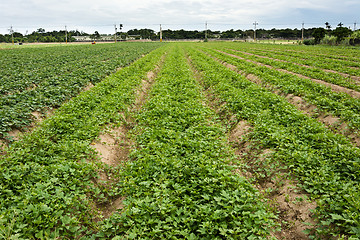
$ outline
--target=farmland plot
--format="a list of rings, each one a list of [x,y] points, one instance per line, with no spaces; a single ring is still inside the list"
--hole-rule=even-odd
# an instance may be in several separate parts
[[[346,228],[345,232],[358,236],[359,224],[359,207],[357,199],[359,199],[359,173],[360,150],[355,147],[343,136],[334,134],[316,121],[301,113],[284,99],[258,86],[239,74],[234,73],[229,69],[223,66],[211,57],[203,53],[207,52],[221,60],[232,62],[235,66],[244,71],[248,71],[265,81],[277,81],[276,87],[284,88],[291,84],[296,88],[307,81],[287,82],[283,77],[292,77],[288,74],[276,79],[272,75],[278,74],[274,71],[269,72],[265,66],[259,71],[256,64],[250,64],[246,61],[211,49],[204,49],[204,51],[193,54],[199,69],[203,71],[205,86],[215,88],[215,92],[221,96],[221,100],[226,103],[225,107],[229,108],[241,119],[246,119],[252,123],[254,130],[252,138],[257,140],[261,147],[275,150],[274,159],[286,165],[303,183],[302,187],[315,198],[318,198],[318,206],[315,211],[324,229],[318,229],[318,232],[326,232],[326,228],[335,229],[335,231],[345,231],[338,229]],[[353,111],[352,115],[355,119],[358,112],[358,103],[349,108]],[[344,95],[339,95],[356,104],[357,100]],[[329,97],[334,93],[327,89]],[[316,90],[311,92],[316,95]]]
[[[78,94],[82,89],[95,85],[105,77],[118,69],[127,65],[131,62],[159,46],[155,44],[136,44],[121,44],[113,45],[105,44],[93,46],[89,45],[58,47],[32,48],[5,50],[0,51],[0,64],[1,68],[0,77],[0,138],[4,139],[11,142],[15,136],[8,132],[22,130],[38,118],[48,109],[57,108],[65,101]]]
[[[71,99],[21,139],[13,143],[0,160],[0,212],[0,238],[39,239],[280,239],[306,239],[310,237],[356,239],[360,237],[360,212],[359,203],[360,151],[356,144],[359,121],[359,99],[344,93],[339,93],[318,82],[278,70],[278,65],[262,62],[252,54],[263,52],[280,52],[281,48],[250,44],[166,44],[113,74],[90,89]],[[318,117],[325,112],[339,118],[355,135],[348,134],[322,123]],[[316,107],[317,115],[302,111],[293,101],[289,101],[289,93]],[[356,62],[356,49],[348,53],[333,51],[340,56],[348,54]],[[304,47],[291,47],[291,53],[306,51]],[[311,49],[310,53],[317,57],[325,54]],[[344,59],[326,57],[340,62]],[[299,211],[298,205],[308,209]]]
[[[1,234],[6,233],[26,239],[30,238],[45,239],[54,238],[58,236],[65,238],[76,238],[90,235],[96,227],[93,222],[99,215],[98,209],[105,203],[120,194],[117,186],[99,183],[101,172],[112,172],[116,175],[116,170],[104,167],[100,162],[95,161],[96,156],[91,144],[105,126],[109,124],[120,124],[126,117],[129,105],[134,102],[134,93],[141,82],[154,67],[165,51],[159,49],[144,57],[127,67],[122,69],[99,83],[89,91],[83,93],[69,101],[57,110],[54,115],[40,123],[39,127],[19,141],[12,144],[6,155],[2,157],[0,162],[1,170],[0,180],[1,184]]]
[[[337,91],[321,83],[289,73],[285,73],[276,69],[271,68],[253,62],[249,62],[248,59],[239,57],[235,54],[228,54],[219,50],[210,49],[206,50],[221,61],[232,64],[244,73],[244,74],[259,77],[258,81],[268,88],[286,95],[290,95],[291,94],[299,97],[307,103],[313,105],[311,115],[317,116],[322,112],[326,115],[332,115],[341,119],[336,122],[334,127],[339,127],[343,122],[346,126],[338,130],[347,132],[348,135],[352,134],[354,141],[359,147],[359,142],[360,104],[360,99],[345,93]]]

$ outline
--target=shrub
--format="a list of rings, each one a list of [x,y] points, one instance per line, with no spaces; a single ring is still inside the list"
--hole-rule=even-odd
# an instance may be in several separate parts
[[[326,36],[322,39],[321,44],[334,45],[336,45],[336,38],[335,36],[325,35]]]
[[[315,45],[315,40],[313,39],[306,39],[303,41],[304,45]]]
[[[349,40],[349,44],[352,45],[360,45],[360,30],[353,32],[350,39]]]

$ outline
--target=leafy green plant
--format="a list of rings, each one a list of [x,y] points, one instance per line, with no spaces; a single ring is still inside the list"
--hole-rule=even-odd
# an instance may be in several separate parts
[[[227,68],[210,57],[198,50],[191,49],[189,52],[193,63],[198,70],[202,72],[204,87],[212,87],[221,101],[226,103],[229,108],[240,117],[252,123],[253,129],[252,139],[259,141],[264,148],[276,149],[275,158],[288,166],[291,171],[298,177],[303,189],[310,193],[312,197],[317,199],[318,206],[315,210],[315,214],[320,221],[320,225],[317,231],[318,234],[331,234],[338,235],[344,232],[353,237],[359,237],[358,228],[360,207],[354,200],[358,199],[359,177],[360,170],[359,165],[360,153],[359,149],[355,147],[342,135],[333,134],[320,123],[304,115],[282,97],[278,96],[248,80],[243,76]],[[216,56],[228,60],[226,55],[217,54]],[[208,52],[215,55],[216,51],[206,50]]]
[[[115,235],[121,235],[131,239],[141,238],[146,239],[156,238],[177,239],[248,239],[252,238],[261,239],[267,239],[272,228],[276,226],[273,220],[273,215],[267,211],[258,191],[254,188],[242,177],[233,174],[228,163],[230,155],[224,136],[224,130],[222,126],[211,121],[213,113],[202,104],[203,98],[199,87],[194,78],[184,57],[183,51],[178,47],[173,47],[169,54],[153,88],[150,97],[143,110],[136,117],[138,124],[135,129],[137,140],[138,148],[133,154],[134,160],[126,170],[128,195],[126,203],[126,209],[120,214],[115,214],[109,219],[104,221],[102,231],[96,236],[104,238],[109,238]]]
[[[287,94],[294,94],[302,97],[307,101],[315,105],[323,111],[332,113],[333,115],[338,116],[349,122],[349,127],[357,129],[360,127],[359,123],[360,114],[359,116],[360,103],[359,99],[353,98],[347,94],[334,92],[330,88],[320,84],[316,83],[309,79],[300,78],[290,74],[280,72],[274,69],[270,69],[264,66],[259,66],[254,63],[250,63],[244,60],[235,58],[211,49],[207,49],[206,51],[219,58],[225,60],[230,63],[233,64],[247,73],[250,73],[260,77],[261,80],[272,85],[276,88]],[[233,53],[238,54],[237,52],[231,51]]]
[[[316,43],[315,39],[305,39],[303,42],[304,45],[315,45]]]
[[[118,123],[123,120],[119,111],[124,111],[134,102],[136,89],[149,71],[153,69],[166,49],[162,48],[154,51],[127,67],[108,77],[87,92],[83,92],[60,107],[53,116],[43,121],[39,127],[19,141],[12,144],[6,155],[0,157],[0,166],[1,170],[0,179],[0,212],[4,222],[8,223],[12,221],[11,214],[15,210],[18,214],[11,230],[25,239],[44,239],[55,238],[55,234],[64,238],[76,238],[85,234],[90,235],[98,227],[95,219],[97,215],[96,204],[121,193],[119,186],[100,187],[93,182],[97,177],[99,169],[106,169],[106,167],[94,161],[95,153],[90,144],[99,134],[104,125],[110,123]]]
[[[35,111],[43,112],[43,110],[60,107],[66,101],[75,96],[90,83],[95,85],[107,76],[114,72],[121,67],[125,67],[141,56],[160,46],[159,44],[148,44],[129,43],[125,44],[104,44],[93,46],[86,45],[62,47],[63,46],[31,49],[14,49],[0,52],[0,65],[2,70],[0,74],[0,138],[5,138],[11,140],[8,136],[8,132],[13,129],[20,129],[31,124],[35,118],[31,113]]]

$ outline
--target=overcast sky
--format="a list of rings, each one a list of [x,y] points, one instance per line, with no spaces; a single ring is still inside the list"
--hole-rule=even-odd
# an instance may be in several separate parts
[[[77,30],[92,33],[97,30],[101,33],[114,33],[114,23],[124,25],[123,31],[136,28],[148,28],[158,31],[161,23],[163,29],[205,30],[205,22],[208,22],[208,29],[214,30],[241,29],[252,29],[254,21],[258,22],[257,28],[300,28],[303,21],[306,28],[315,27],[325,27],[324,23],[329,22],[333,28],[340,22],[344,23],[344,26],[353,28],[356,21],[358,30],[360,26],[360,0],[233,0],[193,0],[189,1],[171,0],[153,0],[147,1],[139,0],[16,0],[0,0],[0,34],[8,33],[11,25],[15,31],[23,33],[31,32],[41,27],[48,31],[65,29],[65,24],[68,30]]]

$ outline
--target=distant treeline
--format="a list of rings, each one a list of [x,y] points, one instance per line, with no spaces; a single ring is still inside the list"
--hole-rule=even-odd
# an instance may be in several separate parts
[[[97,31],[91,34],[83,32],[75,31],[74,30],[65,32],[64,30],[47,32],[43,28],[39,28],[38,30],[26,35],[14,31],[13,35],[10,34],[0,35],[0,42],[23,42],[64,42],[66,41],[71,42],[76,41],[76,36],[89,36],[95,40],[101,40],[105,36],[114,36],[106,34],[102,35]],[[254,37],[254,30],[236,30],[232,29],[224,31],[215,31],[209,30],[205,31],[189,30],[169,30],[162,30],[162,37],[164,40],[181,39],[205,39],[206,37],[210,39],[249,39]],[[256,39],[301,39],[302,35],[302,29],[292,29],[288,28],[284,29],[276,29],[274,28],[270,30],[262,29],[256,29]],[[133,29],[126,32],[118,33],[118,39],[147,39],[156,40],[160,38],[160,33],[150,29]],[[310,39],[317,35],[320,30],[330,36],[337,31],[336,29],[332,30],[328,28],[325,32],[324,28],[307,28],[309,29],[304,29],[303,34],[304,39]],[[347,34],[351,34],[352,30],[348,29]]]
[[[13,34],[9,34],[1,35],[0,33],[0,42],[5,42],[10,43],[14,40],[15,43],[22,42],[65,42],[67,37],[67,41],[71,42],[77,40],[71,36],[78,36],[76,35],[82,36],[84,33],[84,35],[88,35],[87,33],[76,31],[70,31],[66,32],[65,30],[57,31],[46,32],[44,28],[39,28],[38,30],[31,33],[32,34],[24,35],[18,32],[14,32]]]

